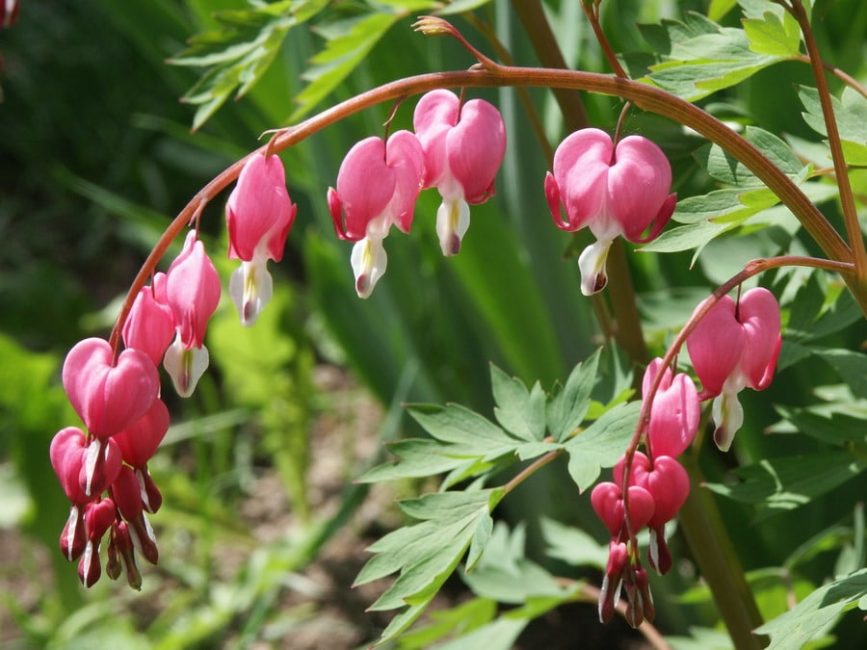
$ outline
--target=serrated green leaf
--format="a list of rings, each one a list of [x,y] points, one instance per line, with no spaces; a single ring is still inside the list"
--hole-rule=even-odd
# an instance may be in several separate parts
[[[775,407],[786,421],[801,433],[823,441],[840,446],[850,442],[867,442],[867,429],[864,425],[863,419],[840,413],[829,414],[823,414],[812,412],[808,409],[789,408],[780,406]]]
[[[410,410],[410,414],[430,435],[438,440],[455,445],[455,450],[459,450],[468,455],[478,455],[490,459],[513,451],[519,444],[518,440],[510,436],[500,428],[482,416],[462,406],[452,404],[444,407],[425,405],[414,406]]]
[[[310,83],[294,98],[298,106],[289,118],[290,122],[297,121],[312,109],[329,94],[364,60],[372,49],[396,21],[400,19],[400,15],[388,13],[375,13],[350,21],[345,29],[328,39],[324,49],[312,59],[313,65],[301,76]]]
[[[713,239],[737,227],[738,224],[720,223],[705,221],[679,226],[665,231],[655,240],[641,247],[641,252],[655,252],[659,253],[676,252],[696,249],[696,256]]]
[[[844,451],[829,451],[789,457],[762,460],[757,463],[739,468],[734,473],[741,481],[733,485],[711,483],[706,486],[716,493],[741,502],[762,506],[767,512],[791,510],[807,503],[859,474],[865,468]]]
[[[532,391],[528,391],[524,384],[518,378],[510,377],[504,372],[492,364],[491,369],[491,378],[493,394],[496,405],[494,411],[497,421],[509,432],[526,441],[538,441],[543,439],[545,434],[545,394],[538,382],[533,387]]]
[[[637,424],[640,407],[639,401],[623,405],[619,405],[607,412],[584,431],[567,443],[565,447],[569,454],[568,472],[582,492],[592,485],[598,477],[602,468],[613,467],[624,452],[633,434]]]
[[[397,643],[400,650],[425,650],[432,647],[434,643],[451,633],[465,634],[477,629],[494,620],[497,612],[497,606],[495,601],[483,598],[475,598],[456,606],[448,609],[431,612],[430,617],[430,623],[415,629],[403,635]]]
[[[749,44],[751,50],[759,54],[789,57],[797,56],[800,52],[800,29],[792,17],[786,12],[783,16],[789,16],[789,20],[782,19],[774,12],[768,11],[763,14],[762,18],[749,18],[742,21]]]
[[[559,442],[564,440],[574,432],[583,422],[590,404],[590,394],[595,384],[601,348],[589,358],[575,367],[570,374],[563,389],[551,398],[547,405],[546,412],[547,426],[555,440]]]
[[[492,498],[496,497],[496,490],[483,490],[474,492],[457,491],[453,492],[442,492],[427,494],[417,498],[401,500],[398,504],[401,510],[410,517],[422,520],[437,520],[441,522],[450,522],[464,518],[482,509],[487,510]]]
[[[867,99],[847,87],[840,99],[832,96],[831,101],[847,163],[861,165],[867,164],[867,116]],[[802,115],[809,126],[822,135],[828,136],[818,92],[815,88],[801,86],[798,93],[805,110]]]
[[[801,648],[816,635],[823,633],[846,611],[855,607],[858,602],[867,592],[867,568],[851,575],[818,588],[792,609],[757,629],[756,633],[770,636],[771,642],[767,650],[793,650]]]
[[[449,456],[448,451],[450,447],[435,440],[423,439],[406,439],[388,445],[388,450],[398,458],[395,462],[383,464],[370,469],[355,481],[362,483],[372,483],[407,478],[430,476],[451,471],[468,463],[467,458],[460,456]]]

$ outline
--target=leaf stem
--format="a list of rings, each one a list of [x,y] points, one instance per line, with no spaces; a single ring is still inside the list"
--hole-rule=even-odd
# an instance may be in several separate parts
[[[822,63],[823,68],[835,76],[845,84],[867,99],[867,88],[853,77],[844,71],[824,61]],[[805,55],[798,55],[795,59],[804,63],[811,64],[811,60],[809,56]]]
[[[791,0],[791,4],[786,7],[799,24],[803,34],[809,60],[815,79],[822,110],[836,174],[847,237],[852,250],[857,282],[867,288],[867,252],[860,226],[837,123],[834,113],[829,89],[824,71],[824,64],[817,46],[807,13],[801,0]]]
[[[502,489],[504,497],[510,493],[527,479],[543,467],[556,459],[565,451],[562,447],[549,452],[538,458],[532,463],[526,467],[505,484]]]
[[[629,76],[621,65],[610,43],[601,26],[600,19],[600,2],[595,0],[591,3],[584,0],[579,0],[582,10],[590,23],[599,44],[605,57],[616,76],[625,79]]]

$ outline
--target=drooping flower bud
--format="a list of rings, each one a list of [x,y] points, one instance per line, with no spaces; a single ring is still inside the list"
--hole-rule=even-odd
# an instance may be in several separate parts
[[[166,294],[166,274],[158,273],[154,276],[153,285],[143,287],[136,298],[123,327],[122,334],[125,347],[142,351],[149,357],[155,366],[159,365],[168,346],[172,340],[175,330],[173,315]]]
[[[622,236],[633,243],[644,243],[655,238],[671,217],[676,203],[676,195],[670,192],[672,174],[668,160],[657,145],[642,136],[629,136],[619,141],[615,147],[607,133],[593,127],[573,132],[558,147],[555,154],[552,173],[548,173],[545,180],[545,193],[555,225],[559,228],[571,232],[588,226],[598,241],[585,249],[579,257],[582,293],[590,295],[602,290],[608,282],[605,267],[609,248],[615,237]],[[566,220],[562,217],[561,206],[566,210]]]
[[[492,104],[480,99],[473,99],[463,104],[455,94],[447,90],[439,89],[424,94],[415,108],[413,119],[414,129],[424,151],[425,169],[424,188],[437,187],[443,201],[437,212],[437,232],[443,254],[448,256],[457,254],[469,225],[469,204],[483,203],[494,194],[494,182],[505,155],[506,139],[505,125],[499,112]]]
[[[609,556],[599,596],[598,607],[600,622],[607,623],[613,618],[616,606],[619,601],[623,575],[628,565],[628,553],[626,543],[612,540],[609,545]]]
[[[144,506],[141,496],[141,491],[138,479],[134,471],[125,465],[112,486],[112,493],[118,509],[124,520],[128,523],[130,535],[136,547],[149,562],[156,564],[158,560],[158,551],[155,534],[144,512]]]
[[[156,368],[145,353],[134,349],[122,350],[115,363],[113,352],[108,342],[98,338],[88,338],[76,344],[67,355],[62,370],[63,385],[74,408],[86,425],[91,435],[102,440],[114,435],[146,413],[159,393],[159,378]]]
[[[103,536],[115,519],[115,506],[111,499],[104,499],[97,502],[91,502],[85,507],[84,518],[87,541],[83,552],[79,560],[78,573],[82,584],[88,588],[97,582],[101,574],[99,555],[99,545]]]
[[[282,259],[286,239],[295,218],[297,206],[292,203],[285,184],[285,173],[282,162],[277,155],[266,156],[260,153],[253,153],[245,164],[235,187],[229,197],[226,210],[226,219],[230,242],[229,247],[229,258],[241,260],[241,265],[231,276],[229,292],[239,312],[242,324],[249,326],[255,322],[261,310],[272,296],[272,279],[267,270],[268,259],[278,262]]]
[[[409,131],[398,131],[389,137],[387,142],[377,137],[366,138],[352,147],[341,164],[335,189],[329,188],[327,199],[336,233],[341,239],[355,241],[351,257],[351,262],[355,277],[357,294],[362,298],[368,297],[386,269],[387,257],[382,242],[393,224],[407,234],[412,226],[415,202],[421,189],[424,173],[424,157],[418,139]]]
[[[205,252],[202,242],[197,239],[195,231],[188,233],[182,253],[172,262],[167,275],[167,298],[172,311],[178,335],[165,353],[164,366],[171,377],[175,388],[180,396],[189,397],[193,392],[198,381],[208,366],[209,358],[207,349],[203,343],[208,321],[218,306],[221,290],[219,277],[213,264]]]
[[[679,373],[673,376],[670,368],[665,368],[653,401],[647,433],[654,456],[678,456],[691,444],[697,432],[700,420],[700,404],[695,386],[691,378],[685,374]],[[647,366],[642,383],[642,393],[646,398],[650,391],[651,386],[662,366],[662,359],[656,358]]]
[[[693,366],[703,385],[702,398],[714,397],[713,414],[715,426],[714,441],[723,452],[729,450],[735,434],[743,422],[743,410],[736,395],[746,387],[763,391],[772,381],[782,342],[780,308],[775,296],[765,288],[754,288],[744,293],[738,304],[729,296],[722,297],[701,320],[687,339],[687,347]]]

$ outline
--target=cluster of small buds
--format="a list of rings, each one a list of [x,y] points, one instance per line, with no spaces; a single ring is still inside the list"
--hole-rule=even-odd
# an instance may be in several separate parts
[[[219,304],[221,289],[218,273],[194,230],[188,233],[181,254],[173,261],[166,273],[155,273],[151,285],[139,290],[121,332],[125,349],[116,355],[108,341],[93,337],[77,343],[68,354],[61,372],[65,391],[87,430],[69,426],[56,434],[50,448],[50,461],[72,506],[60,539],[61,552],[70,561],[79,560],[78,571],[82,583],[89,587],[101,577],[99,553],[101,541],[108,532],[107,575],[116,580],[125,568],[128,584],[137,590],[142,585],[135,554],[155,564],[159,555],[153,530],[146,514],[158,512],[163,498],[146,467],[166,434],[170,420],[169,411],[161,398],[158,366],[161,360],[179,396],[190,397],[210,360],[204,342],[208,322]],[[245,326],[253,323],[271,294],[271,280],[266,268],[267,259],[279,260],[296,212],[284,184],[283,166],[278,157],[256,153],[247,160],[226,208],[230,243],[229,258],[242,260],[230,283],[230,291]]]
[[[620,596],[621,588],[625,588],[627,597],[627,621],[636,627],[644,620],[653,621],[654,609],[647,576],[633,543],[636,533],[648,526],[650,540],[648,559],[651,566],[662,575],[671,569],[672,562],[664,534],[664,525],[676,516],[689,494],[690,484],[686,470],[675,460],[691,443],[697,433],[700,417],[700,404],[694,382],[684,373],[673,374],[670,368],[662,368],[662,360],[657,358],[649,364],[643,379],[643,394],[646,399],[658,374],[662,372],[655,398],[652,403],[646,433],[647,455],[637,451],[632,458],[628,477],[626,473],[627,458],[621,458],[614,468],[614,482],[604,482],[597,485],[591,493],[591,502],[596,513],[605,524],[610,533],[609,556],[599,600],[599,617],[604,622],[610,621]]]
[[[549,172],[545,180],[545,193],[555,226],[571,233],[587,226],[597,241],[582,252],[578,260],[581,277],[581,287],[583,295],[591,295],[602,290],[607,285],[606,262],[609,249],[615,238],[621,235],[633,243],[644,243],[656,238],[672,215],[676,204],[676,194],[670,192],[672,177],[670,165],[662,150],[655,144],[642,136],[629,136],[614,144],[608,134],[596,128],[586,128],[572,133],[556,149],[553,164],[553,173]],[[566,218],[562,215],[561,207],[565,208]]]
[[[488,102],[478,99],[462,102],[452,91],[436,90],[425,94],[416,106],[413,119],[415,133],[400,130],[386,140],[371,136],[352,147],[340,166],[336,186],[328,191],[328,204],[337,234],[341,239],[355,241],[351,257],[357,295],[367,298],[387,268],[387,257],[382,243],[393,224],[405,233],[409,233],[413,220],[415,203],[421,190],[436,187],[443,200],[437,212],[436,229],[443,254],[449,256],[457,254],[469,225],[469,204],[481,204],[493,194],[495,177],[504,157],[506,141],[505,128],[500,112]]]

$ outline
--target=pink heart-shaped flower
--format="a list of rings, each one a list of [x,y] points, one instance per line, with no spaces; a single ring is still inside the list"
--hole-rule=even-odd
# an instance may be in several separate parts
[[[606,526],[613,538],[618,538],[623,531],[624,517],[624,509],[621,488],[614,483],[604,482],[597,485],[591,493],[591,503],[596,513]],[[646,525],[653,515],[654,509],[654,502],[652,497],[644,488],[634,485],[628,488],[630,520],[633,531],[636,533]]]
[[[125,428],[113,438],[120,449],[123,460],[134,468],[144,467],[156,451],[167,431],[170,420],[168,411],[161,399],[157,398],[146,414]]]
[[[124,350],[113,364],[113,352],[108,342],[98,338],[89,338],[78,343],[69,352],[64,363],[62,373],[63,385],[73,406],[88,428],[90,434],[99,439],[106,439],[140,418],[150,409],[159,392],[159,378],[155,366],[145,353],[134,349]]]

